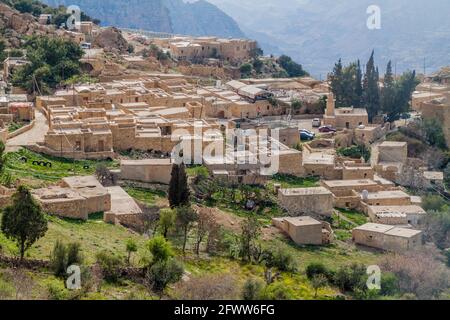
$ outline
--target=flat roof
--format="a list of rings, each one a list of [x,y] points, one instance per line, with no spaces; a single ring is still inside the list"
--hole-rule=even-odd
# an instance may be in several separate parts
[[[133,198],[124,190],[119,186],[115,186],[111,187],[106,187],[107,192],[111,195],[111,209],[109,212],[120,215],[121,214],[138,214],[142,213],[142,211]]]
[[[387,191],[381,191],[373,192],[369,192],[368,197],[368,199],[378,199],[397,198],[410,198],[410,195],[400,190],[389,190]]]
[[[417,205],[408,205],[398,206],[392,205],[394,206],[368,206],[369,210],[371,210],[375,213],[393,213],[412,214],[426,214],[426,212],[424,209]]]
[[[284,221],[285,221],[294,226],[304,226],[317,225],[321,225],[323,224],[319,221],[309,216],[300,216],[298,217],[288,217],[278,218],[275,220]]]
[[[360,179],[358,180],[326,180],[322,181],[324,185],[325,185],[331,188],[338,187],[343,187],[368,186],[374,186],[378,185],[378,183],[370,179]]]
[[[374,232],[396,237],[410,238],[422,233],[421,231],[413,229],[397,227],[391,225],[387,225],[374,223],[368,223],[353,229],[354,230],[365,231],[370,232]]]
[[[331,195],[330,191],[323,187],[312,187],[310,188],[296,188],[280,189],[280,191],[283,195],[288,196],[294,196],[301,195],[305,196],[310,195]]]
[[[391,141],[385,141],[378,146],[380,147],[402,147],[407,146],[407,142]]]
[[[392,229],[386,232],[385,231],[385,235],[400,237],[409,238],[414,237],[422,233],[422,231],[418,230],[411,229],[405,228],[396,227]]]
[[[444,173],[439,171],[425,171],[423,174],[426,179],[431,180],[443,180],[444,178]]]
[[[130,166],[134,166],[153,165],[157,166],[166,165],[170,165],[172,164],[171,159],[144,159],[140,160],[121,160],[121,161],[120,165]]]
[[[373,232],[384,233],[395,227],[391,225],[380,224],[374,223],[367,223],[358,227],[354,228],[354,230],[365,231]]]

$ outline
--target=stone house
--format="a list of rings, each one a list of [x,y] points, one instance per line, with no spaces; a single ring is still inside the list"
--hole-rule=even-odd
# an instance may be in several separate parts
[[[417,205],[393,205],[391,206],[367,206],[367,212],[369,217],[372,222],[376,223],[394,225],[406,225],[419,226],[426,215],[426,213],[424,209]]]
[[[331,216],[333,211],[333,197],[330,191],[322,187],[315,187],[311,188],[302,188],[280,189],[278,192],[278,199],[280,206],[293,216],[308,215],[314,215]]]
[[[149,183],[156,183],[169,184],[171,176],[172,167],[172,163],[171,159],[145,159],[143,160],[121,160],[120,167],[120,179],[125,180],[137,181]]]
[[[323,120],[324,124],[332,126],[337,129],[354,129],[361,125],[368,126],[368,114],[365,108],[356,108],[352,107],[340,108],[335,108],[335,101],[334,97],[332,93],[329,93],[327,101],[327,105],[325,113]]]
[[[132,197],[123,189],[119,186],[115,186],[111,187],[106,188],[111,198],[111,208],[104,215],[104,221],[108,223],[119,224],[129,227],[139,228],[141,224],[141,217],[142,211],[140,207]]]
[[[272,221],[273,225],[285,233],[298,245],[322,245],[331,243],[333,239],[333,231],[328,223],[316,220],[309,216],[303,216],[299,217],[295,217],[273,218]]]
[[[422,246],[422,232],[418,230],[397,227],[389,225],[372,223],[367,223],[352,230],[353,241],[357,244],[389,251],[400,252],[417,249]]]
[[[63,178],[59,186],[52,186],[45,188],[32,190],[33,196],[41,205],[45,212],[62,217],[86,220],[88,219],[89,214],[109,211],[111,208],[111,197],[107,190],[102,186],[94,176],[76,176],[72,177]]]

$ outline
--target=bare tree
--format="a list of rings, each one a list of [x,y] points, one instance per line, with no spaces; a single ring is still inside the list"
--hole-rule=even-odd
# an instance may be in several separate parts
[[[438,299],[442,292],[449,289],[450,279],[450,273],[443,263],[439,261],[440,257],[436,250],[432,248],[427,248],[420,251],[409,252],[404,254],[391,254],[383,259],[380,266],[384,272],[392,272],[397,278],[399,290],[403,293],[411,293],[420,299]]]
[[[141,209],[142,213],[138,216],[140,223],[141,227],[140,231],[146,234],[150,233],[150,231],[151,231],[153,235],[157,232],[156,231],[160,217],[160,209],[157,207],[151,207],[141,203],[137,203]]]
[[[198,218],[196,232],[196,242],[195,246],[196,254],[199,255],[200,249],[201,244],[211,231],[215,229],[217,223],[215,218],[212,213],[212,209],[206,208],[198,208]]]

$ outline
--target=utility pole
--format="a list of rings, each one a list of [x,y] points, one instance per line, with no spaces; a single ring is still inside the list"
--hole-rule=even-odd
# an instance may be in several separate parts
[[[426,57],[424,57],[424,76],[426,76]]]

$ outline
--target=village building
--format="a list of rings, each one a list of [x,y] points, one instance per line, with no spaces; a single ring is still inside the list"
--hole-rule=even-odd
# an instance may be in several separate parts
[[[357,244],[380,249],[388,251],[401,252],[418,249],[422,246],[422,231],[412,229],[396,227],[390,225],[371,223],[367,223],[352,230],[353,241]]]
[[[149,183],[156,183],[169,184],[171,176],[172,167],[172,163],[171,159],[145,159],[143,160],[121,160],[120,167],[120,171],[119,176],[121,180],[127,180],[144,182]]]
[[[113,186],[111,187],[106,187],[106,189],[111,198],[111,208],[104,213],[104,221],[108,223],[119,224],[129,227],[133,227],[136,228],[140,226],[141,220],[142,211],[140,207],[132,197],[123,189],[119,186]]]
[[[333,196],[333,206],[337,208],[348,209],[359,209],[361,206],[361,201],[362,199],[361,194],[364,192],[375,192],[390,189],[394,186],[392,182],[384,180],[377,180],[376,176],[374,180],[368,179],[346,180],[322,180],[321,185],[331,192]]]
[[[357,128],[362,125],[367,126],[368,124],[368,114],[366,108],[356,108],[352,107],[340,108],[335,108],[335,101],[334,97],[332,93],[328,95],[326,111],[323,120],[325,125],[329,125],[335,128],[340,129],[353,129]]]
[[[407,142],[385,141],[380,144],[373,147],[372,150],[371,162],[374,169],[377,174],[386,179],[393,181],[395,181],[399,173],[401,173],[404,165],[406,164],[408,157],[408,151]]]
[[[423,176],[427,184],[428,188],[432,189],[437,187],[442,188],[444,187],[444,173],[441,171],[423,171]]]
[[[426,215],[426,211],[417,205],[393,205],[391,206],[367,206],[367,212],[369,217],[372,222],[381,224],[398,225],[406,225],[419,226]]]
[[[215,37],[173,37],[169,38],[151,39],[152,42],[161,48],[168,51],[172,57],[178,60],[187,60],[193,62],[198,62],[202,59],[214,58],[230,62],[240,62],[251,58],[257,48],[257,44],[256,41],[241,39],[223,39]]]
[[[109,211],[111,208],[111,197],[107,190],[102,186],[94,176],[75,176],[63,178],[59,186],[52,186],[45,188],[32,190],[33,196],[41,205],[45,212],[62,217],[87,220],[90,214]]]
[[[308,215],[314,215],[331,216],[333,212],[333,197],[331,192],[323,187],[315,187],[311,188],[300,188],[280,189],[278,192],[278,198],[280,206],[293,216]]]
[[[285,233],[298,245],[323,245],[331,243],[333,239],[333,232],[329,224],[325,222],[321,222],[309,216],[303,216],[299,217],[293,217],[273,218],[272,221],[273,225],[281,230]]]
[[[18,57],[7,57],[3,62],[3,79],[7,80],[17,68],[25,65],[31,63],[26,58]]]

